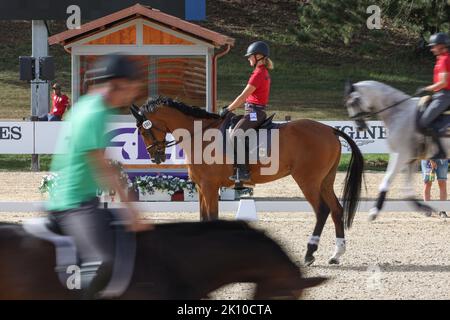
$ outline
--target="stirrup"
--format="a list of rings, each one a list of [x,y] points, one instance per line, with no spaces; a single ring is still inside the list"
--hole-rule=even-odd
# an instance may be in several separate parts
[[[250,175],[248,171],[247,171],[243,174],[241,173],[239,168],[236,168],[235,172],[236,173],[228,178],[236,183],[234,184],[237,184],[246,181],[250,181]]]

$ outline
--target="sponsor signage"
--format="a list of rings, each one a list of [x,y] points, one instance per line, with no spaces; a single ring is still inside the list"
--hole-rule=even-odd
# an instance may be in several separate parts
[[[34,154],[34,128],[33,123],[29,122],[0,122],[0,154]]]
[[[57,142],[62,134],[67,140],[70,135],[70,127],[64,122],[0,122],[0,154],[54,154],[57,149]],[[113,122],[108,125],[107,134],[109,142],[106,152],[106,157],[122,162],[125,166],[137,168],[152,167],[158,167],[150,162],[145,145],[138,132],[134,122]],[[343,131],[353,138],[363,153],[390,153],[386,142],[387,134],[386,129],[381,121],[371,121],[367,122],[369,129],[365,131],[358,131],[352,121],[320,121],[324,123]],[[167,161],[162,165],[181,167],[185,161],[184,153],[180,146],[176,145],[166,149]],[[345,141],[341,140],[343,153],[351,153],[350,148]],[[169,133],[166,138],[169,142],[174,139]]]
[[[365,131],[358,131],[353,121],[320,121],[323,123],[342,131],[347,134],[356,142],[362,153],[390,153],[386,142],[387,134],[386,128],[384,126],[383,122],[379,121],[367,121],[368,129]],[[351,149],[345,140],[341,139],[342,149],[342,153],[351,153]]]

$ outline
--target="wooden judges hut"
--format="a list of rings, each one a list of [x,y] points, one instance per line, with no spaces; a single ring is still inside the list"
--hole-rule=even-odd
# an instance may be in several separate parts
[[[49,45],[60,44],[71,54],[72,62],[72,100],[76,101],[84,92],[83,85],[86,71],[91,70],[93,65],[100,55],[112,53],[119,53],[131,56],[142,64],[144,81],[146,81],[146,96],[161,95],[171,97],[188,104],[203,107],[210,111],[216,111],[217,83],[217,61],[219,57],[225,55],[234,44],[234,39],[162,12],[156,9],[137,4],[130,7],[82,25],[80,29],[69,30],[55,35],[49,38]]]

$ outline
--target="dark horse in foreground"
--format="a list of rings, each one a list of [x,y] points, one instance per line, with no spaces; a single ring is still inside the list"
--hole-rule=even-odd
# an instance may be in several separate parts
[[[345,251],[345,227],[350,228],[359,202],[364,163],[362,155],[355,142],[346,133],[315,121],[305,119],[289,122],[279,128],[279,142],[278,169],[275,174],[267,175],[262,174],[262,169],[271,166],[260,162],[250,165],[251,178],[250,185],[265,183],[291,175],[314,210],[316,217],[316,224],[308,245],[305,261],[308,265],[314,262],[313,253],[317,250],[322,231],[330,212],[335,226],[336,238],[336,249],[329,262],[334,264],[339,263],[339,258]],[[141,107],[132,106],[131,111],[136,119],[137,125],[153,161],[157,163],[166,161],[165,148],[173,143],[166,140],[167,133],[172,133],[177,140],[176,132],[188,132],[191,138],[181,140],[181,146],[186,154],[189,175],[192,181],[196,183],[199,192],[200,218],[204,220],[218,219],[218,192],[220,187],[234,187],[234,182],[228,179],[233,173],[233,165],[224,159],[219,163],[211,164],[195,161],[195,151],[199,149],[202,153],[210,147],[211,142],[200,140],[200,146],[195,146],[195,135],[204,134],[208,129],[220,129],[225,121],[216,114],[163,97],[150,99]],[[343,138],[351,148],[352,155],[344,185],[344,190],[341,205],[334,191],[334,182],[341,155],[341,144],[338,138]],[[202,125],[198,131],[198,121]]]
[[[254,229],[244,222],[218,220],[213,222],[192,222],[160,224],[155,225],[155,229],[137,234],[135,269],[129,286],[120,299],[198,299],[207,298],[209,293],[225,285],[237,282],[247,282],[256,283],[255,299],[272,299],[276,298],[295,299],[300,297],[304,288],[315,286],[323,282],[323,278],[303,278],[299,268],[287,255],[279,245],[262,232]],[[38,239],[25,232],[20,224],[0,224],[0,299],[80,299],[80,291],[65,289],[59,281],[55,270],[55,250],[50,242]]]

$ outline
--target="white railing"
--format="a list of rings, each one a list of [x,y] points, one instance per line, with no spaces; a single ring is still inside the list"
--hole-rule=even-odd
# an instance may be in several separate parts
[[[152,212],[156,213],[160,212],[199,213],[199,206],[198,202],[134,202],[132,203],[140,212]],[[313,212],[310,204],[306,201],[261,201],[255,200],[257,212],[295,212],[300,213]],[[45,209],[45,202],[40,201],[34,202],[0,202],[0,212],[40,212],[44,213]],[[409,213],[417,211],[410,201],[402,201],[404,200],[394,201],[386,201],[384,206],[383,211],[388,212],[405,212]],[[219,212],[236,212],[240,201],[219,201]],[[427,203],[438,211],[450,211],[450,201],[432,201]],[[368,212],[374,205],[375,201],[361,201],[357,212]],[[122,205],[119,203],[106,203],[107,208],[118,208]],[[105,203],[101,203],[102,207]]]

